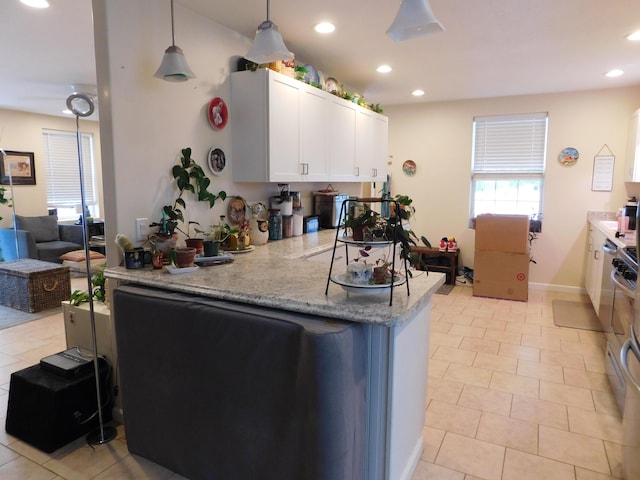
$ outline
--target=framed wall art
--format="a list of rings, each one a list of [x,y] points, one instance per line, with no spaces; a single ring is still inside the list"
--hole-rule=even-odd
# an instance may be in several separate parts
[[[0,184],[9,186],[12,182],[15,185],[36,185],[34,156],[34,152],[25,152],[5,150],[0,163]]]

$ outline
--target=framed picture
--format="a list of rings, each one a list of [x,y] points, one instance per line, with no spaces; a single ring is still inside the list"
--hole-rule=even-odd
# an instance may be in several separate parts
[[[36,185],[34,156],[34,152],[23,152],[6,150],[2,156],[2,160],[0,163],[0,185],[9,185],[12,183],[15,185]]]

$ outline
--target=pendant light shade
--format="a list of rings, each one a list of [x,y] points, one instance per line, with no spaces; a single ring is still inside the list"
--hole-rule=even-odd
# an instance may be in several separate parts
[[[402,0],[399,10],[392,24],[389,28],[386,33],[389,37],[398,42],[418,37],[424,35],[443,32],[444,28],[440,22],[435,17],[427,0]]]
[[[167,81],[178,82],[186,81],[191,78],[196,78],[194,73],[190,68],[188,64],[181,48],[175,45],[174,28],[174,17],[173,0],[171,0],[171,19],[172,45],[168,47],[165,51],[161,65],[153,76]]]
[[[294,58],[291,53],[285,45],[276,25],[269,20],[269,0],[267,0],[267,20],[261,23],[257,29],[253,44],[249,51],[245,56],[246,59],[255,63],[260,64],[268,63],[280,60],[289,60]]]

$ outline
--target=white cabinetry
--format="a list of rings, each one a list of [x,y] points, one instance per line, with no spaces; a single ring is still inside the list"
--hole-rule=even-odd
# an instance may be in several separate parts
[[[596,312],[600,311],[599,310],[602,276],[604,266],[603,261],[604,256],[603,251],[603,246],[607,237],[602,231],[595,227],[592,223],[588,223],[588,238],[585,274],[585,287]]]
[[[382,116],[365,109],[360,109],[357,114],[356,127],[357,132],[356,143],[356,167],[361,181],[381,181],[386,179],[388,121],[387,117]]]
[[[330,170],[330,176],[333,181],[351,182],[358,181],[358,173],[356,169],[356,118],[357,112],[354,104],[343,101],[336,97],[330,100],[328,114],[330,120],[327,125],[327,129],[331,144],[329,148]]]
[[[627,156],[625,164],[625,181],[640,182],[640,123],[639,118],[640,114],[640,110],[638,110],[632,115],[630,123],[628,138]]]
[[[261,182],[333,181],[354,182],[383,180],[386,175],[387,141],[387,118],[329,93],[268,69],[232,73],[231,81],[231,104],[233,181]]]

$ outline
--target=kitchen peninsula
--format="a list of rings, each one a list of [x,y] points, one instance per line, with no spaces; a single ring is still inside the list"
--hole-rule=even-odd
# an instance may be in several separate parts
[[[425,412],[431,296],[444,281],[444,274],[415,271],[410,281],[410,296],[404,286],[394,289],[392,307],[387,293],[371,295],[351,294],[332,282],[325,296],[329,263],[314,259],[332,248],[335,231],[328,230],[265,244],[248,253],[234,254],[234,263],[200,268],[192,273],[172,275],[163,270],[110,268],[105,272],[114,288],[112,312],[116,329],[125,427],[130,450],[192,479],[207,478],[327,479],[410,480],[423,448],[422,432]]]

